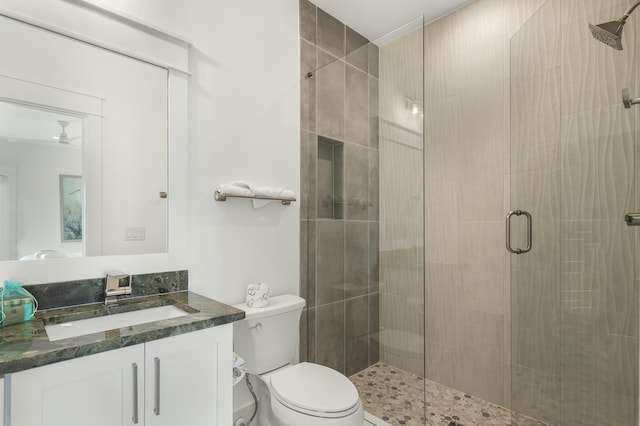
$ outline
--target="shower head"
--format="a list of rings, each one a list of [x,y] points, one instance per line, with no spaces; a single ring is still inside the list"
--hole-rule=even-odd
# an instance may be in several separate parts
[[[590,31],[595,39],[605,44],[618,50],[623,50],[622,41],[622,33],[624,25],[631,14],[640,4],[640,0],[637,0],[635,4],[628,8],[622,16],[617,20],[597,25],[589,24]]]
[[[589,27],[594,38],[603,43],[618,50],[623,50],[621,34],[625,23],[625,22],[613,21],[598,25],[589,24]]]

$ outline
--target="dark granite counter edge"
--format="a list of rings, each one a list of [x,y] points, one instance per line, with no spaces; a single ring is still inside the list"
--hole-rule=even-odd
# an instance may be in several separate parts
[[[188,291],[179,291],[155,296],[161,298],[169,298],[178,300],[187,298],[190,306],[196,307],[197,313],[192,314],[172,320],[164,320],[121,329],[117,329],[49,343],[48,337],[44,329],[44,324],[22,323],[30,327],[35,327],[39,329],[30,340],[35,346],[24,352],[20,353],[13,351],[14,355],[3,359],[0,355],[0,376],[77,358],[141,344],[165,338],[227,324],[244,319],[246,313],[233,307]],[[144,296],[138,299],[150,299],[155,297]],[[41,316],[34,321],[43,321]],[[70,307],[71,312],[78,307]],[[9,327],[21,327],[19,325]]]
[[[49,352],[15,360],[0,363],[0,377],[7,374],[15,373],[33,368],[39,367],[77,358],[141,344],[156,340],[227,324],[240,320],[244,318],[244,313],[237,313],[183,325],[169,326],[162,329],[145,332],[129,336],[124,336],[116,340],[105,340],[100,343],[89,343],[67,348],[63,348]]]

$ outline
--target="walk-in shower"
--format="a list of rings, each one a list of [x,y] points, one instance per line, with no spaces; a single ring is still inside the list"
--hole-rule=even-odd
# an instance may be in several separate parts
[[[301,293],[308,299],[301,332],[302,358],[335,368],[354,380],[367,411],[392,425],[636,426],[638,415],[638,314],[640,234],[623,220],[626,213],[640,210],[638,117],[620,106],[620,88],[629,87],[628,104],[640,86],[637,70],[639,19],[628,19],[640,3],[635,0],[475,0],[448,15],[398,36],[371,42],[306,0],[301,2]],[[605,22],[627,10],[617,22],[591,26],[594,36],[616,51],[593,41],[586,31],[587,22]],[[504,215],[513,211],[507,230]]]

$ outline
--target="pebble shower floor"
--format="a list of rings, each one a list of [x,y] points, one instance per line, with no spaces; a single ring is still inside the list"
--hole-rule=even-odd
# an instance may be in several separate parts
[[[546,426],[546,424],[514,413],[510,410],[415,375],[383,363],[378,363],[350,377],[358,390],[365,410],[392,425],[431,426],[470,426],[474,425],[491,426]],[[426,406],[422,400],[426,388]]]

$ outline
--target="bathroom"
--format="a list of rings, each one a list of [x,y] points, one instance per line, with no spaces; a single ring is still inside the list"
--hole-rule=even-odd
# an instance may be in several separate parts
[[[593,40],[587,25],[616,20],[634,2],[629,0],[494,0],[411,2],[385,10],[384,3],[284,0],[271,1],[67,0],[0,0],[2,12],[77,35],[166,67],[168,124],[157,136],[168,141],[160,156],[120,157],[121,162],[103,167],[104,176],[127,169],[163,169],[165,186],[153,189],[167,194],[146,205],[163,206],[165,230],[158,249],[92,253],[87,242],[86,257],[0,262],[0,280],[18,280],[28,285],[100,279],[113,268],[134,276],[188,270],[188,290],[229,305],[244,301],[247,283],[269,282],[271,295],[296,294],[307,300],[301,316],[299,360],[326,365],[354,379],[366,412],[389,424],[467,424],[638,425],[637,237],[622,218],[636,210],[636,111],[622,107],[621,89],[640,94],[636,68],[638,18],[632,15],[622,34],[622,52]],[[256,210],[248,200],[214,201],[216,186],[238,180],[294,190],[298,200],[286,206],[275,202]],[[510,254],[505,247],[505,215],[519,209],[532,213],[532,239],[527,238],[528,216],[514,213],[508,222],[513,249],[532,245],[530,253]],[[233,388],[239,410],[232,418],[251,417],[252,400],[243,382]],[[417,382],[366,389],[373,373],[388,378],[401,373]],[[68,52],[56,52],[41,69],[62,69],[80,60]],[[115,198],[102,200],[108,216],[135,201]],[[19,256],[50,248],[65,252],[72,242],[38,247]],[[45,216],[59,232],[58,210]],[[91,121],[84,132],[101,132]]]

